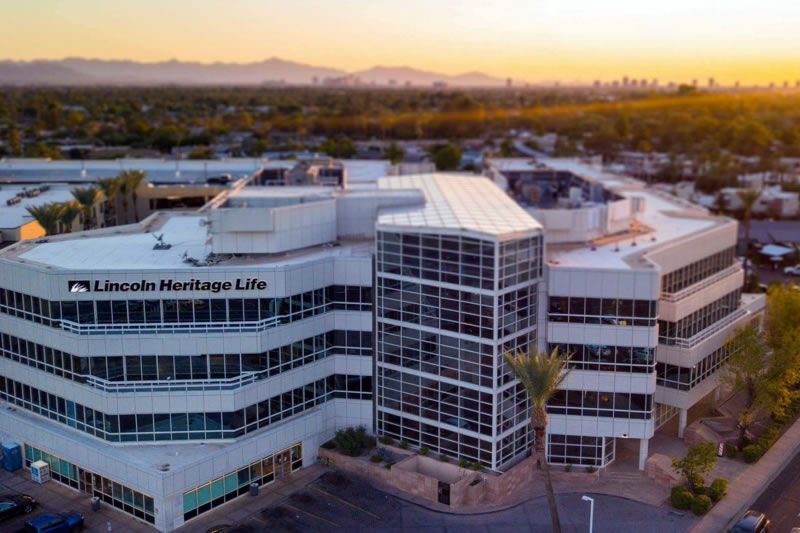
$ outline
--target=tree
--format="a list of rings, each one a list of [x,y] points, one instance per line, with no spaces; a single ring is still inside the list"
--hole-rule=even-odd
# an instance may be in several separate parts
[[[395,142],[392,142],[386,150],[386,155],[389,159],[392,164],[397,164],[402,162],[407,152]]]
[[[525,388],[532,405],[531,412],[531,426],[534,432],[534,449],[537,461],[541,465],[551,518],[553,532],[557,533],[561,531],[557,507],[553,491],[548,464],[545,452],[545,438],[547,423],[546,405],[569,373],[566,367],[569,355],[561,354],[557,347],[549,354],[544,351],[527,355],[521,352],[504,354],[515,376]]]
[[[742,204],[745,229],[745,248],[744,252],[745,260],[745,279],[748,275],[750,266],[750,230],[753,207],[761,195],[761,191],[750,188],[746,189],[741,189],[737,190],[737,196]]]
[[[39,224],[43,229],[47,236],[58,234],[58,225],[62,210],[62,205],[58,202],[50,202],[42,205],[34,206],[27,206],[26,209],[29,213]]]
[[[16,128],[12,126],[8,133],[8,141],[10,152],[12,156],[22,156],[22,151],[21,138],[19,132]]]
[[[114,210],[115,199],[120,190],[121,180],[117,177],[107,177],[97,179],[97,184],[100,188],[105,198],[106,208],[105,207],[106,218],[108,218],[110,213]],[[115,214],[114,224],[116,225],[118,221]]]
[[[84,216],[84,225],[85,229],[89,229],[95,226],[96,222],[93,218],[93,208],[100,196],[100,190],[94,186],[90,186],[86,187],[76,187],[71,189],[72,194],[79,206]]]
[[[711,471],[716,461],[716,446],[711,442],[700,442],[689,449],[683,459],[672,458],[672,463],[673,467],[678,473],[682,474],[686,477],[689,488],[694,491],[697,482],[706,474]]]
[[[796,287],[779,284],[770,288],[767,298],[767,305],[765,325],[765,335],[768,348],[770,362],[767,375],[763,385],[766,389],[766,393],[768,410],[775,416],[782,416],[791,402],[796,401],[800,393],[800,333],[800,323],[797,318],[800,314],[800,291]]]
[[[721,380],[735,392],[744,391],[746,396],[744,408],[739,414],[738,418],[740,433],[737,446],[742,449],[744,445],[746,432],[752,424],[759,409],[767,403],[766,377],[769,371],[770,362],[768,350],[763,332],[751,323],[741,328],[737,328],[725,344],[725,349],[728,355],[728,360],[721,375]]]
[[[442,171],[458,169],[461,161],[461,150],[456,146],[448,144],[448,145],[443,146],[437,150],[434,156],[434,162],[437,170]]]
[[[117,176],[120,181],[119,192],[122,195],[123,207],[127,223],[128,209],[128,197],[130,196],[133,206],[135,223],[139,221],[138,217],[137,202],[137,189],[144,179],[146,175],[144,171],[140,170],[127,170],[122,172]]]
[[[65,233],[71,232],[72,225],[76,217],[81,213],[81,209],[77,203],[73,201],[68,201],[60,204],[61,208],[59,216],[59,222],[61,223]]]

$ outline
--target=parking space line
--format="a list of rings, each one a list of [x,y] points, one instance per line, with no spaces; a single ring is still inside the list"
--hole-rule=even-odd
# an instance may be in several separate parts
[[[335,527],[339,528],[339,525],[327,519],[310,512],[301,509],[287,503],[283,503],[282,505],[298,512],[305,514],[314,518],[332,525]]]
[[[379,520],[381,519],[381,517],[359,506],[341,498],[322,489],[318,487],[311,487],[311,488],[336,500],[357,510],[367,514]]]

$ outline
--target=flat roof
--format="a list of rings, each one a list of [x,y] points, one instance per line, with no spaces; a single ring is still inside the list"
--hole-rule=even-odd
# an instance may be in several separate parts
[[[26,208],[30,206],[37,206],[52,202],[62,202],[75,199],[71,192],[72,187],[64,184],[50,184],[50,189],[34,197],[23,197],[19,203],[10,206],[5,202],[25,189],[35,189],[36,185],[0,185],[0,228],[8,229],[17,228],[33,220]]]
[[[638,180],[608,172],[601,168],[575,159],[543,158],[540,162],[555,170],[565,170],[601,182],[623,197],[643,199],[643,210],[634,214],[634,219],[645,226],[645,232],[634,235],[605,239],[592,250],[589,244],[562,244],[547,245],[546,258],[549,263],[561,266],[589,267],[597,269],[632,269],[632,256],[658,247],[667,242],[689,236],[734,221],[724,217],[713,216],[705,209],[653,188],[647,188],[644,183]]]
[[[226,256],[218,262],[207,266],[194,266],[184,261],[184,255],[203,261],[212,252],[206,225],[200,225],[207,220],[206,216],[189,213],[172,213],[164,212],[144,220],[150,222],[145,231],[142,226],[127,226],[125,231],[115,231],[115,227],[75,234],[67,234],[49,238],[47,242],[25,241],[0,251],[0,258],[27,262],[72,270],[138,270],[183,270],[200,272],[205,269],[251,268],[255,266],[277,267],[336,256],[362,256],[371,253],[371,244],[363,240],[343,241],[338,247],[325,244],[278,254],[249,254],[238,256]],[[173,245],[167,250],[153,250],[156,241],[152,233],[163,234],[164,242]]]
[[[248,158],[238,158],[219,160],[198,160],[142,159],[127,158],[110,160],[58,160],[36,159],[8,159],[0,160],[0,183],[33,183],[54,182],[77,183],[93,183],[99,178],[114,176],[123,170],[144,170],[147,174],[145,181],[156,183],[204,183],[206,178],[229,174],[234,180],[251,174],[262,167],[283,166],[292,166],[297,162],[293,161],[288,165],[282,162]]]
[[[457,174],[434,173],[426,174],[386,177],[378,180],[378,188],[383,190],[414,189],[421,191],[425,198],[425,205],[386,210],[379,215],[377,222],[381,225],[422,228],[463,230],[499,236],[519,232],[527,232],[543,228],[538,222],[495,184],[486,177]]]

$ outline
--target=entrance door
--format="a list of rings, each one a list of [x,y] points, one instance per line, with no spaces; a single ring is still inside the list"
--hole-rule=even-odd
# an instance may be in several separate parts
[[[79,489],[83,492],[87,494],[92,494],[92,474],[84,469],[78,468],[78,473]]]
[[[289,474],[291,471],[291,457],[290,450],[286,450],[279,453],[275,456],[275,474],[276,480],[284,476]]]
[[[450,505],[450,484],[439,481],[438,484],[438,502],[446,505]]]

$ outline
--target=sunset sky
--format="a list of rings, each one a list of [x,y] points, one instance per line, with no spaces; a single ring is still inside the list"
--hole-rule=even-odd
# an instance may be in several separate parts
[[[610,80],[626,75],[637,78],[658,78],[661,83],[699,78],[704,84],[709,75],[724,83],[758,83],[800,80],[800,3],[796,0],[671,0],[667,2],[557,0],[155,0],[1,0],[0,5],[0,59],[58,59],[71,56],[148,61],[175,59],[205,62],[249,62],[274,57],[353,71],[380,65],[404,65],[451,74],[477,70],[498,76],[533,81],[551,80],[572,81]]]

